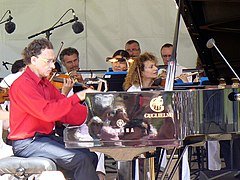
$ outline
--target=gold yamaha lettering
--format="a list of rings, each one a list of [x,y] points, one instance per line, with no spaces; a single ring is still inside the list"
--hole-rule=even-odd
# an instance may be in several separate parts
[[[173,113],[145,113],[144,116],[144,118],[152,118],[150,119],[157,118],[164,118],[169,117],[173,118]]]

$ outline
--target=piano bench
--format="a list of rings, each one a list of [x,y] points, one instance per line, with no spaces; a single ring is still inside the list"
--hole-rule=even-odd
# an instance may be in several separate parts
[[[44,171],[57,171],[57,168],[55,163],[51,160],[46,158],[40,157],[32,157],[26,158],[22,157],[10,156],[12,157],[8,157],[1,159],[0,160],[0,176],[5,175],[5,174],[12,175],[18,179],[22,179],[22,178],[26,179],[30,176],[34,174],[40,174]]]

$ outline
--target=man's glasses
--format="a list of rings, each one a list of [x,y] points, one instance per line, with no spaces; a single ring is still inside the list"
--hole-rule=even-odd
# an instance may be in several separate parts
[[[127,52],[136,52],[140,50],[141,49],[138,48],[134,49],[126,49]]]
[[[38,58],[40,59],[46,63],[49,64],[53,63],[51,64],[55,64],[56,60],[54,59],[48,59],[41,57]]]

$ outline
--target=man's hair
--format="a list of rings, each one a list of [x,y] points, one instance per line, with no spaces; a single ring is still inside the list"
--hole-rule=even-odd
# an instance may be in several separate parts
[[[22,53],[23,59],[25,64],[27,65],[31,63],[31,57],[33,56],[37,56],[41,54],[43,50],[48,49],[53,49],[53,46],[51,42],[45,38],[39,38],[41,39],[36,39],[29,43],[30,44],[26,47],[24,49]]]
[[[128,40],[126,43],[126,45],[130,45],[134,43],[136,43],[140,48],[140,45],[138,41],[134,40]]]
[[[62,63],[64,61],[64,57],[65,55],[69,56],[74,54],[78,55],[76,56],[79,57],[79,51],[78,53],[77,49],[70,47],[63,49],[61,52],[59,57]]]
[[[21,60],[17,60],[12,64],[11,71],[12,73],[16,73],[20,71],[20,70],[26,66],[23,60],[24,59],[19,59]]]
[[[161,48],[161,52],[163,48],[168,48],[173,47],[173,45],[169,43],[164,44]]]

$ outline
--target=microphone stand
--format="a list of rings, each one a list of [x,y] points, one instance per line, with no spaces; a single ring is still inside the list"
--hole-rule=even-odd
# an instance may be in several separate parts
[[[8,22],[14,18],[10,17],[9,18],[1,22],[0,23],[1,24],[6,23],[4,22]]]
[[[8,65],[14,65],[11,63],[2,61],[2,65],[8,70],[7,64]]]
[[[3,23],[11,21],[13,18],[11,15],[10,10],[7,10],[3,16],[0,20],[0,24],[4,24]],[[8,12],[9,12],[10,15],[9,18],[5,19],[7,20],[2,21],[4,17],[5,17]]]
[[[212,37],[211,39],[209,39],[207,43],[207,47],[210,48],[214,47],[221,56],[225,62],[231,70],[235,76],[238,80],[240,83],[240,78],[239,77],[235,71],[229,63],[228,61],[221,52],[215,43],[215,41]]]
[[[167,74],[165,86],[164,91],[171,91],[173,90],[174,78],[175,80],[176,66],[177,62],[176,57],[177,46],[178,38],[180,23],[180,8],[181,8],[180,4],[181,0],[178,3],[178,11],[176,21],[175,31],[174,35],[173,46],[173,51],[170,59],[168,63]]]
[[[46,34],[46,38],[49,40],[51,33],[52,35],[51,31],[53,31],[55,29],[65,25],[69,23],[71,23],[75,21],[75,19],[72,19],[64,23],[62,23],[56,26],[51,27],[47,29],[35,34],[28,37],[28,39],[30,39],[41,34],[45,34],[44,33]]]

